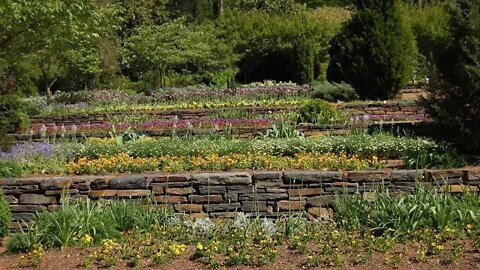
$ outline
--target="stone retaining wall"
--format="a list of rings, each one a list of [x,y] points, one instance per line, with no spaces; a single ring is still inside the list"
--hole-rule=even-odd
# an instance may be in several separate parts
[[[423,128],[422,124],[427,124],[428,121],[410,120],[408,121],[390,121],[380,122],[378,121],[356,122],[349,124],[330,124],[326,125],[302,124],[297,125],[297,129],[308,137],[314,136],[331,135],[344,135],[349,133],[353,130],[360,129],[360,130],[369,129],[376,130],[380,128],[387,128],[387,130],[409,130],[415,133],[419,128]],[[141,133],[151,137],[170,137],[174,135],[181,137],[196,136],[207,136],[212,133],[212,128],[194,128],[190,129],[158,129],[142,130]],[[272,127],[240,127],[238,128],[232,128],[228,130],[220,128],[215,131],[218,134],[225,134],[226,131],[231,132],[238,138],[252,138],[257,137],[261,134],[265,134]],[[63,137],[72,139],[83,140],[83,135],[87,138],[91,137],[102,138],[111,138],[110,131],[97,131],[93,132],[82,132],[82,137],[78,134],[67,134]],[[46,141],[40,134],[11,134],[9,135],[15,142],[30,141]],[[61,134],[57,133],[56,138],[62,138]],[[50,134],[48,136],[51,140],[54,136]]]
[[[136,199],[148,196],[152,196],[158,205],[172,204],[176,212],[184,212],[196,217],[227,218],[238,212],[247,212],[271,218],[279,217],[293,211],[306,213],[311,218],[332,217],[331,205],[335,194],[344,192],[351,193],[360,192],[367,196],[382,185],[392,192],[412,192],[419,183],[428,186],[439,186],[441,190],[457,193],[468,191],[478,192],[480,184],[480,167],[472,169],[437,170],[359,171],[342,172],[304,171],[269,172],[265,171],[182,174],[149,174],[113,176],[91,176],[49,177],[14,179],[0,179],[0,184],[9,202],[15,221],[28,221],[32,219],[36,211],[48,210],[52,211],[58,207],[62,194],[69,193],[72,198],[111,199]],[[14,222],[12,230],[22,226],[19,222]]]
[[[416,116],[425,114],[424,109],[414,102],[376,102],[350,103],[338,104],[338,107],[349,112],[353,115],[381,115],[404,116]],[[128,114],[134,113],[138,114],[155,115],[162,119],[174,119],[175,117],[181,120],[196,119],[219,113],[226,110],[242,110],[247,111],[253,114],[266,115],[281,111],[287,112],[297,110],[297,107],[252,107],[236,108],[214,109],[194,109],[176,110],[154,111],[148,111],[128,112]],[[87,124],[95,124],[109,122],[111,115],[121,115],[124,113],[111,113],[109,114],[95,114],[55,116],[31,117],[31,126],[37,129],[44,124],[48,126],[56,125]]]

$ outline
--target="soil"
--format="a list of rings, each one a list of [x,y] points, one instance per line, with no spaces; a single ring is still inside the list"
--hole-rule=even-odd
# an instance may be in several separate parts
[[[412,270],[429,270],[433,269],[446,270],[461,270],[480,269],[480,254],[476,253],[466,253],[462,260],[457,263],[444,264],[438,258],[432,259],[425,263],[414,263],[407,259],[401,264],[396,267],[385,264],[384,254],[374,254],[373,258],[366,264],[360,265],[347,264],[341,267],[315,268],[311,268],[305,265],[306,259],[306,255],[300,255],[290,250],[284,249],[274,263],[265,266],[257,267],[241,266],[224,268],[223,266],[219,269],[240,270],[256,269],[261,270],[282,270],[305,269],[359,270],[387,270],[391,269]],[[42,263],[39,267],[19,268],[18,261],[22,254],[5,254],[5,248],[0,244],[0,270],[31,269],[53,270],[70,269],[103,269],[94,267],[84,268],[80,265],[83,257],[88,254],[88,250],[83,250],[72,248],[67,249],[63,251],[53,250],[47,251]],[[198,261],[191,260],[193,250],[189,250],[187,253],[172,261],[163,265],[157,266],[148,265],[144,260],[140,266],[134,268],[128,267],[124,262],[120,263],[109,269],[118,269],[122,270],[131,269],[152,269],[169,270],[173,269],[178,270],[208,270],[212,269]]]

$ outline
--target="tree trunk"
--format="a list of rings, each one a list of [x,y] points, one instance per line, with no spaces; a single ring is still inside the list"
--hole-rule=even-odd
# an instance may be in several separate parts
[[[56,81],[56,79],[52,79],[54,80],[50,83],[46,82],[46,90],[47,98],[50,100],[52,96],[51,89],[51,88]]]
[[[220,0],[219,3],[219,16],[223,16],[222,15],[224,11],[224,0]]]
[[[161,65],[160,70],[160,84],[161,88],[164,88],[165,86],[166,81],[165,83],[165,81],[166,65]]]

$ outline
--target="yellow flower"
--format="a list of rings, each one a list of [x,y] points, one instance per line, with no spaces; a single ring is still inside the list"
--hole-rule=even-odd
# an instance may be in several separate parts
[[[92,236],[88,234],[84,234],[82,238],[81,239],[81,243],[85,245],[87,245],[91,243],[92,241],[93,243],[93,238]]]

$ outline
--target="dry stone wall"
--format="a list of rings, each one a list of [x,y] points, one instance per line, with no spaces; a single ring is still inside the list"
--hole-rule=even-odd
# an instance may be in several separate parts
[[[338,172],[334,171],[260,171],[182,174],[144,174],[138,175],[49,177],[14,179],[0,179],[0,186],[5,194],[15,221],[26,221],[13,223],[13,229],[17,229],[33,218],[37,211],[54,211],[59,205],[62,194],[69,194],[72,198],[109,199],[137,199],[151,196],[158,206],[172,205],[176,212],[189,214],[193,217],[230,218],[240,211],[270,218],[280,217],[290,212],[303,212],[311,219],[328,218],[333,216],[332,201],[336,194],[361,192],[367,197],[380,187],[388,188],[392,192],[412,192],[418,185],[429,186],[437,186],[443,191],[458,193],[463,192],[479,192],[480,180],[480,167],[472,169],[434,170],[359,171]]]
[[[339,104],[338,108],[347,111],[353,115],[383,115],[412,116],[425,115],[425,110],[415,102],[411,101],[391,102],[379,102],[372,102],[350,103]],[[96,124],[108,122],[112,115],[120,115],[123,113],[113,113],[109,114],[93,114],[75,115],[53,116],[45,116],[31,117],[31,124],[34,129],[38,129],[41,125],[45,124],[46,126],[80,124]],[[223,111],[234,110],[238,110],[238,108],[229,109],[228,107],[223,109],[195,109],[175,110],[153,111],[144,111],[134,112],[140,114],[155,115],[162,119],[177,119],[186,120],[203,118],[213,114],[217,114]],[[295,111],[298,107],[290,106],[288,107],[245,107],[244,110],[253,114],[266,115],[276,112],[283,111]],[[127,112],[130,114],[133,112]]]

